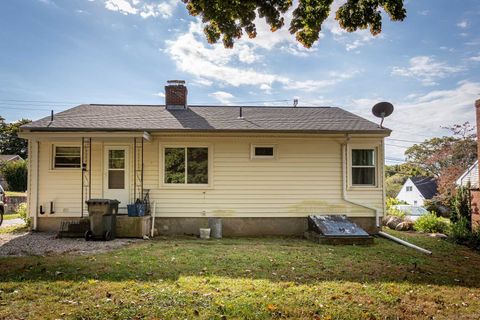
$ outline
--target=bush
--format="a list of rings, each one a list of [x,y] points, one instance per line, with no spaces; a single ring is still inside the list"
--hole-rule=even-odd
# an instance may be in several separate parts
[[[11,161],[6,163],[2,166],[1,171],[9,187],[9,191],[25,192],[27,188],[27,162],[24,160],[20,160],[18,161]]]
[[[450,219],[452,222],[456,222],[464,218],[467,224],[467,229],[471,229],[471,197],[469,188],[461,186],[461,187],[457,188],[455,196],[452,201],[451,206],[452,210]]]
[[[461,217],[457,222],[451,223],[449,230],[449,234],[450,240],[456,243],[463,243],[469,241],[469,240],[472,236],[472,234],[469,228],[469,223],[465,217]]]
[[[31,220],[28,216],[28,208],[27,203],[20,203],[17,207],[16,213],[20,215],[20,217],[24,220],[28,227],[29,225],[30,227],[30,220]]]
[[[435,213],[432,212],[425,215],[419,217],[414,223],[414,228],[415,230],[427,233],[447,233],[449,226],[449,220],[441,217],[437,217]]]
[[[404,219],[406,216],[405,212],[395,208],[390,208],[388,209],[387,210],[387,216],[394,216],[399,218]]]
[[[395,208],[393,208],[393,206],[401,204],[405,204],[406,203],[395,198],[389,197],[387,197],[386,202],[386,215],[389,216],[393,216],[398,217],[402,219],[404,219],[406,215],[404,212]]]

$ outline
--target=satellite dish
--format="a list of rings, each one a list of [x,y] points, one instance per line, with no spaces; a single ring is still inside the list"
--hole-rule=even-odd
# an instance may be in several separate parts
[[[382,127],[384,119],[384,118],[389,116],[393,113],[394,109],[394,107],[391,103],[387,102],[379,102],[373,106],[372,111],[373,115],[382,119],[380,125],[381,129]]]

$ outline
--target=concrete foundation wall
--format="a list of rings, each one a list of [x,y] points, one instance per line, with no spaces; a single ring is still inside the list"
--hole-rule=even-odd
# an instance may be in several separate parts
[[[307,228],[307,218],[222,218],[222,226],[223,236],[227,237],[246,236],[303,236]],[[199,235],[199,228],[208,227],[208,218],[156,218],[155,223],[155,230],[157,235]],[[80,219],[70,218],[59,218],[49,217],[49,218],[38,218],[38,231],[59,231],[63,221],[77,221]],[[370,234],[376,234],[379,230],[375,225],[375,219],[368,217],[354,217],[349,219],[357,224]],[[122,216],[116,221],[121,225],[116,229],[120,232],[119,237],[123,236],[130,237],[134,236],[131,232],[127,232],[128,226],[124,222],[136,222],[135,218]],[[147,234],[150,227],[150,223],[141,223],[140,225],[131,228],[140,231],[133,232],[136,234]],[[140,218],[142,221],[150,219],[146,218]]]
[[[81,220],[80,218],[75,218],[53,217],[39,217],[37,223],[38,223],[37,228],[38,231],[51,232],[56,232],[60,231],[62,222],[77,222]]]
[[[222,218],[222,228],[223,236],[227,237],[244,236],[303,236],[307,228],[307,218]],[[156,218],[155,223],[155,228],[159,235],[199,235],[199,228],[208,227],[208,218]],[[379,230],[375,225],[375,219],[368,217],[357,217],[349,219],[356,223],[370,234],[376,234]]]

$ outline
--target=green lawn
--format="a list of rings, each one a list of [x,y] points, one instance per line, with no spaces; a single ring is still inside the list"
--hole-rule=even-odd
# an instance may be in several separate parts
[[[20,218],[22,217],[18,214],[4,214],[3,219],[6,220],[10,220]]]
[[[478,319],[480,315],[480,255],[465,247],[423,236],[391,232],[435,252],[432,257],[383,239],[376,239],[376,244],[368,247],[319,245],[302,239],[272,238],[211,240],[175,239],[145,241],[117,251],[94,255],[68,255],[41,257],[0,258],[0,318],[65,319],[259,319],[282,318],[319,319],[451,319]]]

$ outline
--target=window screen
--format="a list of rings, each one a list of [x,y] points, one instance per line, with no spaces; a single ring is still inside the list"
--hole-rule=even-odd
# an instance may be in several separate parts
[[[164,166],[165,170],[164,181],[167,184],[208,184],[208,148],[204,147],[183,147],[179,148],[165,148],[164,155]]]
[[[55,146],[54,155],[54,168],[81,168],[81,147],[70,146],[66,147],[67,146]]]
[[[352,149],[352,185],[375,185],[376,181],[375,176],[376,176],[375,153],[374,149]]]
[[[108,169],[108,189],[125,189],[125,150],[117,149],[119,150],[109,150]]]

